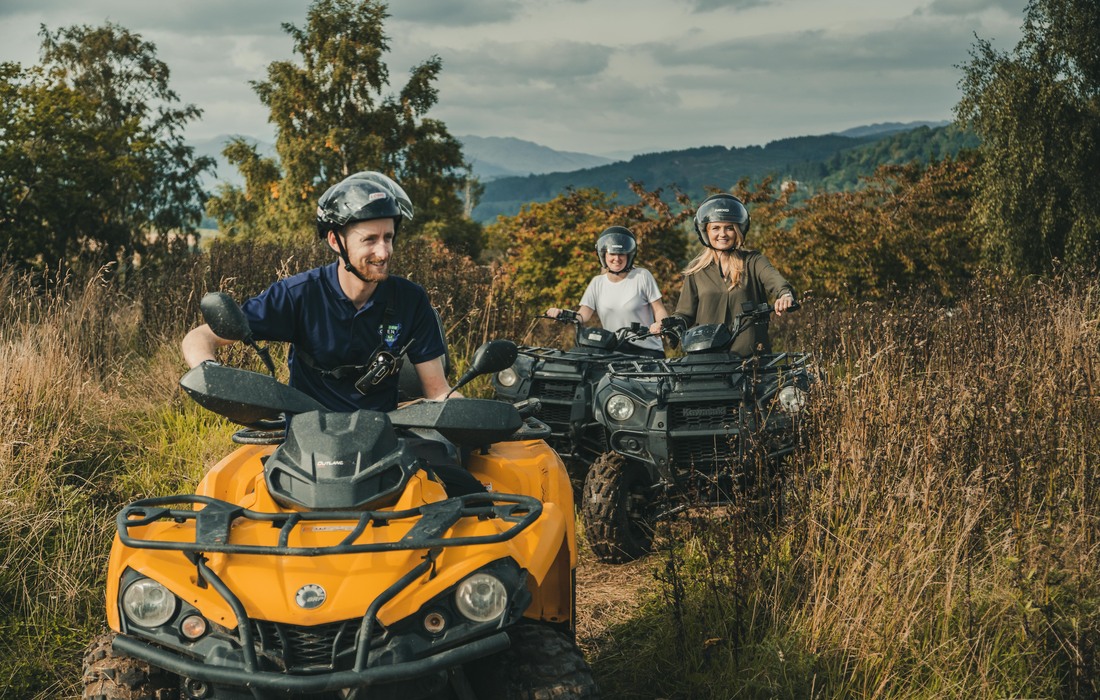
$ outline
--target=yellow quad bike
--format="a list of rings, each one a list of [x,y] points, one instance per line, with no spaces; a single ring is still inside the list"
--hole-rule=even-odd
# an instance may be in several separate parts
[[[560,458],[539,438],[550,430],[509,403],[469,398],[414,402],[391,412],[328,412],[308,396],[264,374],[204,362],[181,378],[181,387],[201,405],[247,427],[233,437],[244,444],[212,468],[193,494],[140,499],[119,512],[107,578],[107,633],[95,639],[84,654],[84,699],[332,698],[373,700],[595,698],[599,691],[573,636],[576,553],[571,486]],[[205,316],[220,336],[252,342],[242,313],[230,298],[203,302]],[[457,388],[478,375],[508,368],[516,357],[511,341],[492,341],[479,348]],[[452,496],[436,474],[447,468],[467,471],[478,488]]]

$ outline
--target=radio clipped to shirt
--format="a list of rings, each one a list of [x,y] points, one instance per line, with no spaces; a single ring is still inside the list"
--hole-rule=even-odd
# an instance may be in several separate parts
[[[381,346],[374,352],[366,365],[345,365],[330,369],[320,367],[311,355],[300,349],[296,351],[305,364],[313,368],[324,377],[336,379],[354,379],[354,387],[362,394],[367,395],[377,390],[378,385],[388,378],[398,374],[404,361],[404,355],[415,339],[411,338],[401,349],[395,352],[385,349]]]
[[[396,355],[390,351],[379,349],[374,355],[370,363],[366,366],[366,370],[354,385],[359,392],[365,395],[371,393],[377,385],[387,378],[398,373],[403,363],[403,354]]]

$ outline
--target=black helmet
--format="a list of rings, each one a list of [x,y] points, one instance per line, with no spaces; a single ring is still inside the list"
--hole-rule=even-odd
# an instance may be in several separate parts
[[[747,236],[750,225],[750,217],[748,211],[740,199],[730,194],[720,193],[708,197],[701,203],[696,211],[694,219],[694,227],[701,243],[707,247],[711,247],[706,231],[707,224],[714,222],[725,222],[737,224],[743,238]]]
[[[400,185],[384,174],[373,171],[362,171],[349,176],[326,191],[319,199],[316,216],[317,231],[320,238],[326,238],[328,231],[338,231],[353,222],[387,218],[394,218],[395,234],[403,218],[412,220],[413,216],[411,200]]]
[[[637,249],[637,244],[633,234],[629,229],[619,226],[612,226],[602,232],[596,243],[596,249],[601,267],[606,267],[606,256],[608,252],[615,254],[623,254],[627,258],[623,273],[632,269]]]

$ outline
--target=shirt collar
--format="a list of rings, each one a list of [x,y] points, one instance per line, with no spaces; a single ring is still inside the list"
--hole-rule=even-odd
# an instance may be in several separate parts
[[[338,275],[338,265],[343,264],[338,261],[322,267],[323,276],[328,283],[340,299],[350,305],[353,303],[347,296],[340,285]],[[392,274],[376,287],[375,291],[361,309],[357,309],[357,313],[363,313],[370,309],[381,299],[390,293],[391,286],[390,281]]]

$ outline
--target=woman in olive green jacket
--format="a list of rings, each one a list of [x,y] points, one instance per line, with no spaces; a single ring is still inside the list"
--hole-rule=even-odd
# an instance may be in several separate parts
[[[690,263],[684,272],[684,284],[675,313],[664,323],[666,328],[676,317],[683,326],[723,323],[732,327],[745,302],[762,303],[774,298],[774,311],[779,316],[795,302],[794,288],[771,264],[763,254],[742,248],[750,223],[748,211],[739,199],[729,194],[716,194],[703,201],[696,212],[694,220],[695,230],[705,250]],[[766,327],[757,327],[740,335],[731,349],[738,354],[749,355],[755,352],[771,352]],[[658,333],[663,325],[655,321],[650,330]]]

